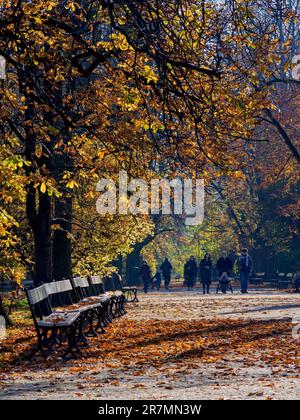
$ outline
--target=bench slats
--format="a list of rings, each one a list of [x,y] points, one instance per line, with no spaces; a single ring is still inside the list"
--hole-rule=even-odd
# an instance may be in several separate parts
[[[48,295],[45,285],[40,285],[42,286],[37,287],[34,289],[28,290],[28,298],[31,305],[34,305],[46,299],[47,299]]]
[[[90,278],[91,284],[95,285],[100,284],[102,284],[102,280],[100,276],[98,275],[93,275],[95,276],[90,276]]]
[[[89,283],[87,279],[88,278],[76,277],[73,279],[74,285],[76,288],[79,287],[86,288],[84,287],[89,287]]]
[[[80,312],[70,312],[66,313],[54,313],[46,317],[39,321],[38,320],[38,324],[39,326],[50,327],[55,327],[68,326],[74,323],[79,316],[80,316]]]

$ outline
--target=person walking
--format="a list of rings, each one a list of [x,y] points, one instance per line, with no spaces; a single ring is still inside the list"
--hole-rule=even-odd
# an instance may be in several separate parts
[[[162,272],[163,277],[164,279],[165,287],[168,291],[170,283],[171,279],[171,274],[172,266],[167,257],[164,261],[161,265],[160,268]]]
[[[195,280],[197,276],[197,271],[198,269],[196,261],[194,256],[191,256],[189,260],[185,263],[184,268],[184,275],[188,289],[188,290],[192,290],[193,289]]]
[[[151,269],[147,262],[144,260],[141,267],[139,272],[139,276],[142,278],[144,287],[144,292],[147,294],[151,279]]]
[[[202,284],[203,288],[203,294],[208,293],[209,295],[210,291],[211,277],[212,267],[212,263],[211,256],[209,252],[207,252],[202,260],[201,260],[199,268],[200,274],[200,280]]]
[[[243,248],[240,256],[238,259],[238,267],[240,275],[241,289],[241,293],[246,294],[248,293],[248,283],[253,264],[252,258],[251,257],[248,252],[248,248]]]

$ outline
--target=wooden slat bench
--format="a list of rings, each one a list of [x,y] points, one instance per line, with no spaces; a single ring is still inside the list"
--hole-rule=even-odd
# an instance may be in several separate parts
[[[109,325],[110,321],[111,323],[113,319],[113,315],[112,300],[111,296],[109,293],[105,292],[101,277],[98,275],[92,275],[94,276],[89,276],[89,280],[92,290],[93,295],[101,297],[103,300],[103,306],[104,310],[102,316],[101,322],[104,327]]]
[[[60,336],[62,345],[64,335],[66,336],[68,345],[63,355],[64,359],[70,353],[74,358],[78,358],[76,352],[79,352],[76,341],[76,333],[79,323],[80,312],[76,311],[68,311],[54,312],[50,302],[48,293],[45,285],[42,285],[34,289],[26,290],[26,293],[37,334],[38,344],[37,349],[43,356],[47,356],[51,352],[57,336]],[[49,331],[52,334],[49,336]]]
[[[79,320],[79,330],[78,334],[76,338],[77,342],[81,342],[85,345],[88,345],[88,341],[83,329],[85,324],[87,320],[90,321],[90,317],[86,314],[93,309],[87,305],[78,305],[78,300],[75,296],[74,287],[69,279],[55,282],[47,283],[45,285],[47,291],[49,296],[50,302],[53,308],[55,308],[55,312],[61,312],[65,310],[74,311],[79,312],[80,315]]]
[[[254,273],[254,275],[250,277],[250,283],[255,284],[263,284],[266,278],[266,273],[264,272],[257,272],[259,273]]]
[[[278,280],[278,284],[277,285],[278,289],[288,289],[292,287],[294,281],[293,276],[294,278],[294,273],[287,273]]]
[[[89,344],[87,336],[97,336],[97,332],[105,332],[104,328],[108,326],[113,319],[126,313],[124,305],[125,300],[123,292],[119,290],[115,290],[105,291],[102,279],[98,276],[90,276],[89,278],[83,277],[77,277],[70,279],[45,284],[33,289],[26,290],[27,297],[37,333],[38,343],[38,349],[45,357],[53,350],[55,345],[63,346],[66,336],[68,341],[68,346],[63,356],[65,359],[70,353],[75,359],[80,352],[79,343],[86,345]]]
[[[84,314],[86,320],[89,324],[89,329],[86,334],[88,335],[95,336],[97,335],[97,331],[99,330],[103,333],[105,332],[103,323],[102,319],[103,319],[106,308],[106,304],[109,304],[110,298],[106,295],[100,295],[96,296],[94,295],[93,288],[87,278],[83,277],[75,277],[72,281],[75,294],[76,303],[73,305],[74,309],[77,308]],[[94,326],[94,320],[98,323]]]
[[[112,314],[113,318],[121,316],[125,314],[126,314],[125,305],[125,296],[123,292],[114,281],[114,275],[111,275],[111,276],[103,278],[103,284],[106,292],[109,293],[113,301]]]
[[[129,302],[138,302],[138,299],[137,294],[138,290],[137,286],[124,286],[123,281],[123,280],[120,274],[114,273],[114,280],[117,285],[118,289],[122,291],[124,293],[126,301]]]

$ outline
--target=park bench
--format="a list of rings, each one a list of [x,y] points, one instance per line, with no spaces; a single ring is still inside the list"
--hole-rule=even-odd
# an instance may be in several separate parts
[[[119,285],[115,280],[115,273],[114,273],[110,276],[104,277],[103,280],[103,285],[106,292],[108,292],[113,300],[113,305],[114,309],[112,312],[113,317],[121,316],[125,314],[126,314],[125,305],[125,296],[122,290],[119,286]]]
[[[115,282],[116,282],[118,289],[122,291],[124,293],[126,301],[129,302],[138,302],[138,299],[137,294],[138,290],[137,286],[124,286],[123,281],[123,280],[120,274],[114,273]]]
[[[105,292],[102,280],[100,276],[98,275],[94,275],[89,277],[90,284],[92,289],[92,293],[96,296],[100,296],[103,300],[103,308],[104,308],[102,320],[103,326],[108,326],[111,321],[112,323],[113,317],[113,312],[111,295],[109,293]]]
[[[266,273],[264,272],[257,272],[259,273],[254,273],[253,276],[250,277],[250,283],[255,284],[263,284],[265,282],[266,278]]]
[[[107,305],[110,305],[112,299],[106,294],[94,295],[94,289],[92,285],[87,278],[83,277],[75,277],[72,281],[75,294],[75,302],[73,305],[74,309],[78,308],[82,313],[89,326],[89,329],[86,335],[91,336],[97,336],[97,331],[99,330],[103,333],[105,332],[104,327],[105,326],[103,320],[105,316]],[[111,319],[107,316],[106,320],[107,322]],[[95,319],[97,323],[94,328],[94,323]]]
[[[288,289],[292,287],[293,286],[294,278],[294,273],[279,273],[281,274],[285,274],[279,278],[277,284],[277,288],[280,289]]]
[[[56,282],[46,283],[45,285],[52,307],[56,309],[56,312],[60,312],[64,310],[76,311],[80,313],[79,320],[79,330],[76,339],[77,343],[81,342],[85,345],[88,345],[87,335],[94,335],[93,323],[95,315],[97,315],[97,319],[101,318],[103,310],[99,302],[95,307],[95,301],[90,302],[79,299],[75,294],[73,283],[69,280],[62,280]],[[89,327],[88,333],[84,333],[84,328],[87,324]],[[97,323],[95,331],[100,327]],[[56,337],[59,343],[59,337]],[[104,332],[103,328],[100,329]]]
[[[279,282],[283,280],[285,278],[286,274],[282,272],[278,273],[277,273],[276,277],[267,279],[266,280],[265,282],[277,289],[278,289]]]
[[[79,324],[80,312],[76,311],[67,311],[55,312],[52,307],[47,289],[45,285],[42,285],[34,289],[28,290],[26,288],[26,293],[30,309],[37,334],[38,343],[37,346],[37,351],[46,356],[51,352],[57,337],[60,337],[60,345],[62,345],[65,336],[68,344],[63,356],[64,359],[69,353],[76,359],[78,354],[74,353],[79,351],[76,341],[76,334]]]
[[[37,288],[26,290],[27,297],[37,333],[38,343],[38,349],[45,357],[52,351],[55,345],[62,346],[66,337],[68,341],[68,346],[63,356],[65,359],[68,354],[75,358],[80,351],[78,344],[89,345],[87,336],[97,336],[98,331],[105,332],[104,327],[108,326],[113,319],[126,313],[124,305],[125,300],[123,292],[119,290],[115,287],[115,283],[111,282],[111,286],[109,291],[105,291],[102,279],[98,276],[90,276],[89,278],[81,277],[43,284]]]

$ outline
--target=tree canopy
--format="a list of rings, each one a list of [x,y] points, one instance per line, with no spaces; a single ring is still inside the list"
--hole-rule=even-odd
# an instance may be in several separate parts
[[[120,170],[125,169],[131,177],[140,177],[149,181],[154,177],[200,177],[205,179],[207,192],[214,203],[208,211],[220,231],[227,229],[230,220],[232,243],[249,243],[252,247],[271,244],[272,253],[292,247],[299,232],[299,189],[298,82],[292,78],[292,59],[298,47],[299,29],[294,23],[300,11],[297,2],[255,0],[218,2],[199,0],[164,1],[37,1],[1,0],[0,5],[0,55],[6,59],[7,78],[0,81],[0,205],[0,269],[3,274],[19,278],[28,270],[37,284],[70,276],[75,271],[106,273],[119,255],[127,256],[134,246],[155,233],[155,222],[150,216],[99,216],[96,212],[96,182],[102,178],[116,179]],[[275,218],[271,197],[279,200]],[[278,230],[279,219],[286,224],[286,229]]]

